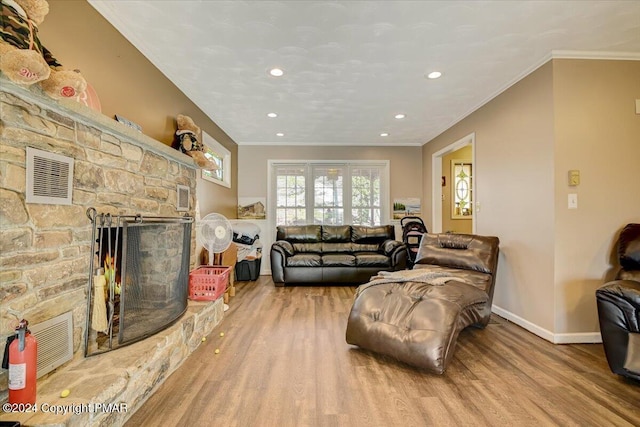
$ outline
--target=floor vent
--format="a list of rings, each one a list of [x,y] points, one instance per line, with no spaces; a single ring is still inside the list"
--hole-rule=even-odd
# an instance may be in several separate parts
[[[72,312],[68,312],[36,325],[29,325],[29,329],[36,339],[38,344],[37,359],[37,376],[38,378],[50,372],[64,363],[72,359],[73,355],[73,327]]]
[[[72,205],[72,186],[74,159],[57,154],[27,147],[27,180],[26,203],[32,203],[53,204]]]

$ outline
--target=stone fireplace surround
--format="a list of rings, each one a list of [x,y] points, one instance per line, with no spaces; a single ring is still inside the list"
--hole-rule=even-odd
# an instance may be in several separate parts
[[[187,313],[174,325],[145,340],[105,354],[84,358],[83,338],[86,321],[86,296],[89,272],[91,225],[84,212],[89,207],[114,214],[162,216],[181,216],[186,213],[176,211],[176,185],[187,185],[191,190],[189,215],[194,216],[196,169],[191,158],[166,145],[73,101],[53,101],[36,88],[23,89],[0,76],[0,328],[0,346],[3,351],[6,337],[12,334],[16,321],[24,318],[34,325],[71,310],[73,316],[73,359],[39,380],[37,398],[38,404],[63,405],[126,403],[127,412],[101,412],[58,415],[41,413],[31,414],[0,414],[0,421],[16,420],[25,425],[121,425],[190,354],[223,318],[222,299],[211,303],[190,301]],[[27,146],[74,158],[73,201],[71,205],[26,204],[25,199],[25,151]],[[0,370],[0,402],[7,400],[7,370]],[[192,233],[190,269],[195,266],[195,237]],[[61,398],[59,393],[66,388],[72,391],[68,398]]]

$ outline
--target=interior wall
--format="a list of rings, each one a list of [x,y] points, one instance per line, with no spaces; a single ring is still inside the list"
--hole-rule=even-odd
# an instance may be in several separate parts
[[[425,202],[423,196],[421,147],[376,147],[354,146],[349,147],[341,146],[316,146],[312,147],[296,146],[248,146],[244,145],[238,147],[239,159],[239,182],[238,193],[239,197],[267,197],[268,182],[266,178],[268,173],[268,160],[390,160],[390,194],[392,203],[394,198],[422,198],[423,214]]]
[[[194,122],[232,152],[232,187],[228,188],[206,181],[198,180],[197,189],[202,214],[214,211],[235,217],[237,201],[237,144],[227,135],[130,43],[85,0],[79,1],[49,0],[50,12],[39,28],[39,35],[42,42],[67,69],[79,69],[98,94],[102,107],[102,113],[111,118],[118,114],[140,125],[144,134],[171,146],[176,128],[175,118],[179,113],[193,117]]]
[[[640,99],[640,61],[619,61],[556,59],[546,64],[423,147],[425,194],[431,189],[431,154],[471,132],[476,134],[476,157],[475,172],[477,195],[476,225],[478,234],[493,234],[501,238],[501,252],[494,306],[537,334],[557,343],[596,339],[598,326],[595,290],[612,277],[618,267],[615,252],[615,245],[619,231],[627,223],[640,221],[640,200],[637,181],[637,160],[640,156],[640,117],[635,114],[635,99]],[[581,183],[576,188],[568,185],[568,170],[580,169]],[[578,194],[578,209],[568,209],[568,193]]]
[[[468,145],[457,150],[447,155],[442,158],[442,173],[445,178],[445,184],[442,188],[442,231],[447,232],[463,233],[472,234],[472,221],[469,217],[464,219],[458,218],[452,218],[452,187],[453,183],[451,165],[452,160],[463,160],[468,163],[472,161],[472,146]]]
[[[619,232],[626,223],[640,222],[640,180],[638,170],[640,155],[640,115],[635,113],[635,100],[640,98],[640,61],[568,60],[553,60],[555,131],[555,284],[556,318],[555,330],[562,333],[599,331],[595,293],[596,289],[612,276],[618,265],[614,247]],[[580,184],[574,188],[568,185],[568,170],[580,170]],[[569,210],[567,200],[569,192],[578,194],[578,208]]]
[[[424,204],[423,212],[431,230],[431,202],[424,196],[431,193],[431,165],[433,153],[475,131],[475,156],[474,173],[476,188],[476,233],[483,235],[494,235],[500,238],[500,257],[493,305],[536,327],[551,332],[554,327],[553,291],[554,287],[554,173],[553,84],[552,64],[550,61],[436,138],[424,145],[422,154],[424,191],[423,200],[428,201]]]

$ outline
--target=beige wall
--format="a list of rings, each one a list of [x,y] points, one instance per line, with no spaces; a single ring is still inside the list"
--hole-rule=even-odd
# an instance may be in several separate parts
[[[102,105],[102,113],[111,118],[117,113],[142,126],[144,134],[170,146],[176,129],[175,118],[178,114],[188,115],[205,131],[232,152],[233,163],[232,186],[231,190],[199,179],[196,186],[202,213],[214,211],[235,217],[237,201],[237,144],[212,121],[92,7],[85,0],[77,1],[49,0],[50,12],[39,28],[40,37],[43,43],[66,68],[79,69],[98,94]]]
[[[556,144],[554,153],[555,203],[555,271],[556,331],[582,332],[598,330],[598,321],[594,295],[595,290],[611,277],[611,257],[618,232],[627,223],[640,221],[640,115],[635,115],[635,99],[640,99],[640,61],[553,60],[555,128]],[[580,169],[581,183],[576,187],[569,187],[567,180],[568,170]],[[568,193],[578,193],[578,210],[567,210]]]
[[[617,232],[627,223],[640,221],[640,200],[638,186],[637,161],[640,157],[640,117],[634,114],[634,99],[640,98],[640,61],[554,60],[544,65],[490,102],[423,147],[425,194],[431,190],[431,153],[475,131],[476,151],[475,178],[480,211],[475,214],[478,234],[493,234],[501,238],[501,253],[494,305],[520,324],[548,339],[559,342],[594,338],[598,330],[597,313],[594,292],[611,272],[610,258]],[[581,169],[582,185],[574,189],[567,186],[567,172],[571,169]],[[579,194],[579,209],[567,210],[567,195],[571,191]]]
[[[422,183],[422,170],[421,147],[403,147],[323,146],[308,147],[296,146],[239,146],[238,150],[239,162],[239,182],[238,193],[239,197],[267,197],[268,182],[266,178],[268,173],[268,160],[390,160],[390,189],[391,203],[394,198],[422,197],[423,190]]]
[[[451,164],[452,160],[463,160],[468,163],[472,161],[472,146],[468,145],[457,150],[447,155],[442,158],[442,174],[445,178],[445,184],[442,188],[442,231],[447,232],[465,233],[472,234],[472,222],[471,218],[463,219],[458,218],[452,219],[452,185],[453,185]]]
[[[552,66],[549,62],[435,139],[423,146],[424,186],[425,195],[431,194],[431,170],[432,154],[470,134],[475,132],[475,156],[474,173],[476,189],[476,202],[481,208],[475,212],[476,230],[478,234],[499,236],[501,252],[493,304],[551,332],[554,326],[553,287],[554,239],[553,149],[554,145],[553,120]],[[424,210],[431,230],[431,202]]]

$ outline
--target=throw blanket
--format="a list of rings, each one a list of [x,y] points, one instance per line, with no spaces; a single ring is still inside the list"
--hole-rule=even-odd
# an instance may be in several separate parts
[[[461,281],[460,278],[453,276],[449,273],[445,272],[436,272],[420,269],[415,270],[381,271],[376,275],[372,277],[369,284],[374,285],[385,283],[395,283],[416,282],[423,283],[435,286],[443,286],[447,281],[454,280]]]
[[[387,271],[380,271],[377,276],[373,276],[369,282],[358,287],[356,293],[356,297],[363,291],[368,288],[374,286],[387,283],[398,283],[415,282],[422,283],[434,286],[442,286],[447,282],[453,280],[466,283],[467,282],[446,272],[436,272],[423,269],[417,269],[415,270],[402,270],[389,272]]]

